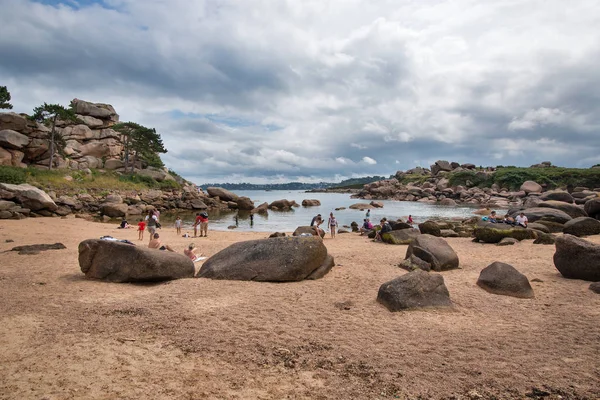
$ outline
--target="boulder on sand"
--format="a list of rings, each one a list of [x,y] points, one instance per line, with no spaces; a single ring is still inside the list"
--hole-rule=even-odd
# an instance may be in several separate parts
[[[16,185],[12,184],[0,183],[0,189],[10,192],[14,195],[24,208],[34,211],[43,210],[45,209],[51,211],[55,211],[58,207],[48,194],[40,189],[28,184],[22,184]]]
[[[292,236],[299,236],[303,234],[310,234],[314,236],[316,236],[316,232],[313,226],[301,226],[297,227],[295,231],[293,232]],[[321,229],[321,237],[324,237],[325,234],[324,229]]]
[[[397,245],[403,245],[410,244],[417,236],[421,234],[419,230],[414,228],[405,228],[407,229],[395,230],[382,234],[382,240],[386,243]]]
[[[328,255],[326,247],[320,239],[312,237],[276,237],[235,243],[214,255],[205,261],[198,275],[203,278],[237,280],[282,282],[321,278],[329,272],[334,264],[333,256]]]
[[[420,308],[451,307],[452,305],[447,287],[445,286],[443,277],[438,274],[433,274],[420,270],[416,270],[385,283],[379,288],[377,300],[392,312]]]
[[[588,216],[593,218],[600,219],[600,197],[596,197],[590,199],[586,201],[584,205],[584,209]]]
[[[163,281],[184,278],[193,278],[195,270],[193,262],[187,257],[181,254],[142,247],[119,242],[96,239],[83,240],[79,245],[79,263],[81,270],[89,278],[105,280],[111,282],[148,282]]]
[[[590,281],[600,281],[600,246],[568,234],[565,234],[556,238],[556,251],[553,258],[555,266],[565,278],[574,279],[580,279]]]
[[[593,218],[587,217],[579,217],[571,220],[564,224],[563,233],[570,234],[579,237],[584,236],[595,235],[600,234],[600,221]]]
[[[409,246],[406,253],[405,261],[415,261],[412,259],[417,258],[426,264],[412,262],[417,268],[428,270],[442,271],[459,268],[459,259],[456,253],[448,243],[444,239],[426,234],[422,234],[416,236]],[[414,268],[409,265],[402,265],[410,270]],[[426,267],[428,263],[429,268]]]
[[[116,218],[125,217],[128,211],[129,207],[126,203],[115,203],[109,202],[101,204],[101,211],[102,215],[105,215],[112,218]]]
[[[422,234],[427,234],[439,237],[441,236],[441,230],[438,224],[434,221],[428,220],[418,225],[419,229]]]
[[[511,216],[515,219],[522,211],[527,217],[529,222],[534,222],[540,220],[549,221],[558,223],[563,224],[572,219],[573,218],[566,213],[558,209],[546,207],[536,207],[523,210],[512,211]]]
[[[530,239],[534,239],[538,236],[533,230],[501,223],[484,223],[480,222],[475,228],[473,233],[476,240],[486,243],[498,243],[503,239],[509,237],[519,240]]]
[[[526,276],[522,274],[512,266],[508,264],[500,262],[494,262],[482,270],[478,280],[477,285],[489,292],[494,294],[510,296],[521,298],[533,298],[534,294],[533,290]]]

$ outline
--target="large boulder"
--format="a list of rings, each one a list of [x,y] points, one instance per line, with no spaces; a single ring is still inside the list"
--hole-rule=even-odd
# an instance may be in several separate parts
[[[105,280],[111,282],[144,282],[163,281],[184,278],[193,278],[195,271],[193,262],[187,257],[181,254],[122,243],[97,239],[83,240],[79,245],[79,263],[81,270],[89,278]]]
[[[533,181],[526,181],[521,185],[520,190],[525,192],[526,194],[533,193],[541,193],[543,188],[542,187],[542,186],[537,183]]]
[[[148,169],[143,169],[138,171],[137,174],[141,176],[144,176],[149,177],[157,181],[158,182],[162,182],[168,180],[176,180],[173,176],[166,172],[162,170],[158,169],[146,168]]]
[[[533,298],[534,294],[533,290],[526,276],[522,274],[511,265],[500,262],[495,262],[490,265],[481,271],[477,284],[478,286],[491,293],[522,298]]]
[[[276,237],[235,243],[214,255],[205,261],[198,275],[203,278],[237,280],[282,282],[321,278],[329,272],[334,264],[333,256],[328,255],[326,247],[320,239],[312,237]]]
[[[418,268],[428,270],[442,271],[454,269],[459,267],[459,259],[457,254],[447,242],[441,238],[426,234],[422,234],[416,236],[409,246],[406,253],[405,259],[414,263]],[[425,263],[425,265],[419,262],[415,263],[413,262],[416,257]],[[430,264],[428,269],[426,264]]]
[[[600,219],[600,197],[596,197],[586,201],[584,205],[584,209],[588,216],[593,218]]]
[[[527,216],[529,222],[534,222],[540,220],[550,221],[558,223],[563,224],[572,219],[573,218],[563,211],[557,209],[546,207],[535,207],[519,211],[515,211],[510,215],[514,218],[522,212]]]
[[[269,212],[268,211],[269,206],[267,202],[265,202],[263,203],[251,210],[252,215],[253,214],[257,213],[261,214],[265,214]]]
[[[114,170],[125,167],[124,166],[124,162],[118,159],[108,159],[104,164],[104,168],[108,170]]]
[[[320,206],[321,204],[321,202],[317,199],[304,199],[301,204],[305,207],[316,206]]]
[[[30,140],[27,136],[13,130],[7,129],[0,131],[0,147],[8,149],[21,149],[27,145]]]
[[[414,228],[405,228],[407,229],[395,230],[383,234],[382,236],[383,242],[396,245],[403,245],[410,244],[417,236],[421,234],[419,230]]]
[[[564,224],[563,233],[570,234],[578,237],[585,236],[600,234],[600,221],[589,217],[579,217],[571,220]]]
[[[254,209],[254,203],[250,198],[245,196],[241,196],[235,201],[237,205],[237,208],[241,210],[245,210],[249,211]]]
[[[435,236],[440,237],[441,235],[441,230],[438,224],[434,221],[428,220],[418,225],[419,229],[422,234],[426,234]]]
[[[361,210],[373,208],[370,204],[364,203],[356,203],[349,206],[350,209],[357,209]]]
[[[293,232],[292,236],[299,236],[303,234],[310,234],[316,236],[316,232],[313,226],[300,226],[296,228],[297,229]],[[324,237],[325,233],[323,229],[321,232],[321,237]]]
[[[129,206],[124,203],[114,203],[108,202],[101,205],[101,212],[102,214],[112,218],[116,218],[125,217],[128,211]]]
[[[573,197],[567,191],[559,190],[553,190],[551,191],[545,192],[539,197],[543,201],[549,201],[547,200],[556,201],[571,203],[571,205],[574,201]]]
[[[71,101],[71,105],[75,113],[85,116],[89,116],[105,120],[118,121],[119,117],[114,109],[111,105],[107,104],[97,103],[93,103],[77,99]]]
[[[434,163],[436,164],[431,165],[431,172],[433,175],[437,175],[438,173],[443,171],[448,172],[452,171],[453,169],[451,165],[448,161],[443,160],[439,160]]]
[[[416,270],[385,283],[379,288],[377,300],[392,312],[412,309],[427,308],[436,308],[440,307],[444,308],[452,306],[448,290],[441,275],[437,274],[433,274],[420,270]]]
[[[58,207],[48,194],[40,189],[28,184],[22,184],[18,185],[10,184],[0,183],[0,189],[2,189],[13,193],[14,195],[24,208],[27,208],[33,211],[44,210],[55,211]]]
[[[574,279],[580,279],[590,281],[600,281],[600,246],[568,234],[565,234],[556,238],[556,251],[553,258],[555,266],[565,278]]]
[[[476,240],[486,243],[499,243],[504,238],[510,237],[519,240],[534,239],[538,236],[532,229],[526,229],[519,226],[513,226],[501,223],[494,224],[492,223],[479,223],[475,228],[473,233]]]
[[[207,189],[207,193],[212,197],[219,197],[220,200],[225,201],[233,201],[235,202],[238,198],[239,196],[232,192],[220,187],[208,187]]]
[[[583,217],[587,217],[588,215],[581,206],[576,205],[561,201],[553,200],[548,200],[542,202],[537,205],[537,207],[546,208],[550,208],[559,210],[564,212],[572,218]]]
[[[268,207],[269,209],[280,210],[291,210],[293,206],[294,207],[297,207],[298,205],[294,200],[290,201],[286,199],[282,199],[280,200],[276,200],[271,203]]]

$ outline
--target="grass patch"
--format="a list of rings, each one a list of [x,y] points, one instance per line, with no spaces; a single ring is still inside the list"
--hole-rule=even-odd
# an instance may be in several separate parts
[[[75,170],[63,169],[44,170],[31,167],[25,169],[14,167],[2,166],[0,169],[0,182],[5,183],[14,183],[16,184],[27,183],[37,187],[43,190],[59,190],[80,193],[89,190],[97,190],[109,192],[115,190],[127,190],[138,191],[146,189],[158,189],[165,190],[182,188],[176,181],[168,181],[158,182],[152,178],[135,175],[121,175],[112,171],[101,172],[97,170],[92,170],[91,176],[80,171]],[[68,180],[68,175],[73,179]]]

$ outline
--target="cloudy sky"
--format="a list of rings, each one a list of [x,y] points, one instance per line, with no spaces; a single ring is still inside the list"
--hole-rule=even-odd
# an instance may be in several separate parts
[[[547,160],[557,165],[587,167],[600,162],[600,8],[595,0],[217,0],[0,0],[0,85],[8,85],[16,112],[29,112],[42,102],[66,104],[74,98],[113,104],[124,121],[131,120],[159,130],[169,151],[162,159],[169,166],[195,182],[242,182],[329,181],[364,175],[387,175],[441,159],[485,165],[528,165]]]

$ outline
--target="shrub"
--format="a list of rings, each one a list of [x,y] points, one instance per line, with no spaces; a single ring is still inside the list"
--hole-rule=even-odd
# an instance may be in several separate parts
[[[20,184],[25,183],[27,178],[25,170],[23,168],[7,166],[0,166],[0,183],[16,184]]]

